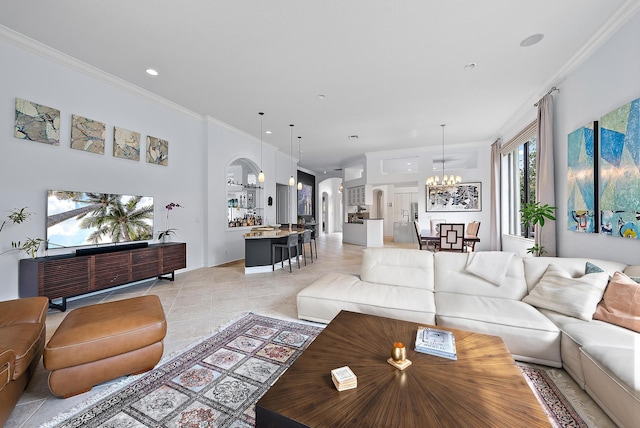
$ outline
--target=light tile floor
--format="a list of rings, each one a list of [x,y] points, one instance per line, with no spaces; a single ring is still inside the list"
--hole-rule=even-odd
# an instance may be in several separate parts
[[[68,310],[92,304],[154,293],[159,296],[166,314],[168,329],[165,341],[165,358],[183,350],[233,320],[249,312],[286,319],[297,320],[296,295],[300,290],[329,271],[359,274],[363,247],[341,243],[342,233],[320,236],[317,243],[320,257],[311,262],[307,256],[307,266],[302,265],[300,270],[294,264],[292,274],[286,269],[267,273],[244,275],[244,261],[216,267],[199,269],[177,274],[174,282],[163,280],[153,280],[68,302]],[[10,428],[26,428],[37,427],[66,412],[83,402],[102,393],[117,381],[94,387],[91,391],[68,399],[60,399],[52,396],[48,389],[46,371],[41,364],[37,372],[19,401],[6,426]],[[66,314],[55,310],[49,310],[47,314],[47,341],[49,339]],[[574,382],[574,388],[580,402],[588,408],[591,413],[600,411]],[[417,249],[417,244],[403,244],[385,243],[385,245]],[[570,385],[572,381],[564,371],[560,370],[560,374]],[[599,420],[605,420],[607,416],[598,415]]]

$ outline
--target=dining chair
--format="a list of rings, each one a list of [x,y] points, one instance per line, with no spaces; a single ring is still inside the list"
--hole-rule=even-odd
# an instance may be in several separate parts
[[[286,248],[287,252],[290,272],[292,272],[291,261],[291,251],[293,247],[296,252],[296,258],[299,270],[300,268],[300,264],[298,246],[298,236],[297,232],[292,234],[288,235],[286,243],[285,242],[273,243],[271,248],[272,260],[272,271],[275,271],[275,249],[280,247],[281,257],[281,267],[284,268],[284,251]]]
[[[419,246],[419,250],[428,249],[429,245],[427,240],[423,239],[421,235],[421,230],[419,224],[417,220],[414,220],[414,228],[416,233],[417,239]]]
[[[306,256],[306,244],[309,244],[310,253],[311,257],[311,261],[313,264],[313,248],[311,242],[311,236],[312,232],[311,229],[305,229],[303,233],[299,235],[299,246],[298,251],[302,253],[305,267],[307,265]]]
[[[430,233],[434,235],[440,234],[439,233],[439,225],[442,223],[446,223],[446,219],[431,219],[430,222]]]
[[[313,242],[315,250],[315,255],[316,259],[318,258],[317,243],[316,239],[317,237],[317,227],[319,226],[316,226],[311,229],[312,230],[311,237],[311,241]]]
[[[468,236],[477,237],[478,235],[480,225],[480,221],[472,221],[467,225],[466,234]],[[475,246],[476,242],[474,241],[465,241],[465,251],[470,252],[468,251],[472,252],[475,250]]]
[[[440,230],[439,251],[449,251],[464,252],[464,239],[465,225],[462,223],[441,223],[439,229]]]

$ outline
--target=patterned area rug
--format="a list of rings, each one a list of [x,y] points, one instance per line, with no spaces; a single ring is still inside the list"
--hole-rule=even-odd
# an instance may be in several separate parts
[[[529,367],[519,366],[524,376],[539,402],[540,402],[553,427],[565,427],[588,428],[588,426],[581,418],[571,404],[543,369]]]
[[[255,426],[254,404],[309,345],[321,331],[322,327],[249,314],[148,373],[136,377],[131,382],[96,402],[88,403],[82,410],[69,412],[73,415],[60,415],[62,420],[52,421],[46,427],[129,427],[221,427],[242,428]],[[523,373],[554,427],[588,427],[543,370],[531,367],[520,367]]]

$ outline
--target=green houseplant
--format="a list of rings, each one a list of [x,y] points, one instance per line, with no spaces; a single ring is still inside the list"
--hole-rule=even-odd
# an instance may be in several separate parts
[[[521,216],[521,220],[527,229],[529,229],[538,225],[540,230],[545,226],[545,220],[556,220],[554,214],[557,207],[546,204],[543,205],[539,202],[532,202],[530,203],[526,203],[525,206],[520,209]],[[537,243],[535,243],[532,247],[528,248],[527,251],[535,256],[543,256],[546,252],[544,246]]]
[[[46,242],[46,240],[41,238],[26,238],[24,242],[20,241],[12,241],[10,250],[5,251],[0,254],[4,254],[13,250],[23,251],[28,254],[33,258],[35,258],[40,248],[41,244]],[[29,219],[34,213],[27,211],[27,207],[21,207],[23,208],[13,210],[7,215],[7,219],[2,221],[0,225],[0,233],[8,221],[14,224],[21,224],[29,220]]]

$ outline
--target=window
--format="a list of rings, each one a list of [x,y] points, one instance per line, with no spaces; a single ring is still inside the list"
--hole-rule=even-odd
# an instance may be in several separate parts
[[[502,158],[502,183],[503,217],[507,223],[502,230],[507,230],[509,234],[526,238],[533,238],[533,228],[526,229],[520,219],[520,208],[527,203],[535,202],[536,161],[537,143],[536,135],[537,123],[533,121],[511,140],[502,146],[501,150]]]

